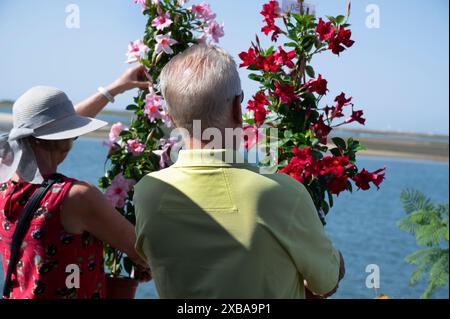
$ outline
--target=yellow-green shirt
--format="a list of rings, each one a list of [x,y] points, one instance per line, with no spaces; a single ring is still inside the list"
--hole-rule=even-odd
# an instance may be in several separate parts
[[[285,174],[260,175],[257,169],[248,164],[228,164],[225,156],[233,156],[233,152],[222,150],[182,150],[174,166],[145,176],[135,187],[137,250],[150,264],[160,298],[304,298],[304,278],[308,282],[310,289],[319,294],[329,293],[337,284],[339,273],[339,255],[326,235],[311,198],[304,186]]]

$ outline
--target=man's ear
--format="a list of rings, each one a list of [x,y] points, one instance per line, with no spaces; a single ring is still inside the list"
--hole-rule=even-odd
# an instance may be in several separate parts
[[[242,126],[243,122],[242,109],[241,100],[241,96],[236,96],[233,102],[232,112],[233,112],[232,116],[234,121],[240,126]]]

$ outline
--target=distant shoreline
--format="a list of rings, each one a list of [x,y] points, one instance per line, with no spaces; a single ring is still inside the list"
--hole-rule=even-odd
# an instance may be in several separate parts
[[[380,131],[345,129],[336,130],[335,135],[346,138],[352,136],[366,146],[368,150],[359,152],[360,156],[379,157],[406,158],[407,159],[426,160],[442,162],[449,162],[449,135],[437,135],[418,133],[407,133]],[[11,114],[5,113],[0,113],[0,132],[8,132],[12,127],[12,118]],[[109,130],[109,126],[88,135],[90,137],[102,139],[107,139]],[[126,117],[128,113],[116,111],[104,111],[100,116]],[[0,108],[6,108],[5,103],[0,103]]]

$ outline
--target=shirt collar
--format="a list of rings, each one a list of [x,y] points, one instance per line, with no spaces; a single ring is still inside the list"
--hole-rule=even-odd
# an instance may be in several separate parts
[[[193,150],[181,150],[178,155],[178,159],[172,167],[210,167],[208,166],[217,167],[229,167],[247,165],[242,155],[234,150],[228,149],[220,149],[216,150],[212,149],[197,149]]]

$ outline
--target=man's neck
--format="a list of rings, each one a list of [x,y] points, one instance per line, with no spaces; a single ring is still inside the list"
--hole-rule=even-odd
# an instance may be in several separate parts
[[[220,145],[214,145],[214,143],[202,141],[196,140],[198,139],[191,139],[193,138],[184,140],[184,149],[189,150],[195,150],[222,149],[230,149],[236,151],[238,148],[234,143],[232,147],[227,147],[227,146],[224,142]]]

